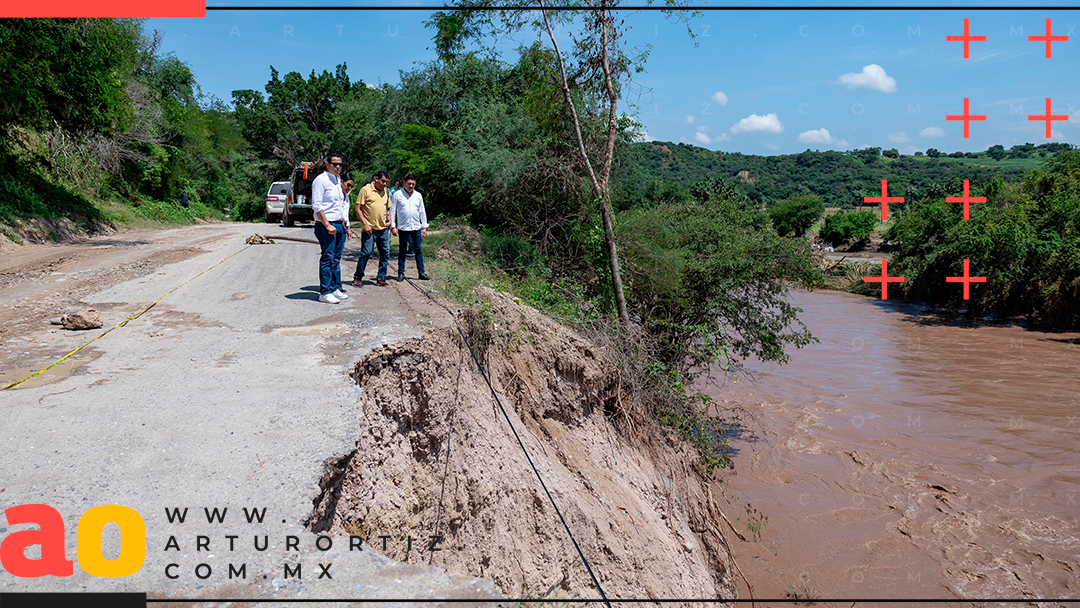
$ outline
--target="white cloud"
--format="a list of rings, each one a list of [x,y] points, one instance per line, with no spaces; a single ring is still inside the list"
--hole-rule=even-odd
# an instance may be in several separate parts
[[[693,134],[693,140],[702,145],[709,144],[715,144],[719,141],[726,141],[730,138],[727,133],[722,133],[715,137],[712,137],[705,132],[705,129],[699,129],[698,132]]]
[[[892,143],[898,144],[903,143],[910,141],[910,139],[905,132],[900,132],[892,133],[887,136],[888,140]]]
[[[1051,132],[1051,139],[1056,140],[1065,140],[1066,136],[1060,131],[1052,129]]]
[[[861,88],[865,88],[880,91],[884,93],[893,93],[897,91],[897,84],[895,79],[887,75],[884,69],[880,66],[876,64],[871,64],[864,67],[861,73],[848,73],[840,76],[839,83],[847,85],[850,89]]]
[[[944,137],[946,134],[944,130],[939,127],[928,127],[920,131],[919,135],[922,137]]]
[[[711,129],[709,128],[711,127],[703,125],[698,127],[697,126],[697,131],[702,132],[707,132]]]
[[[711,100],[716,103],[722,106],[726,106],[728,102],[728,98],[726,94],[722,91],[717,91],[711,96]]]
[[[906,146],[903,150],[900,150],[901,153],[909,156],[914,154],[918,150],[914,145]]]
[[[843,139],[837,139],[825,128],[806,131],[800,134],[797,138],[798,141],[803,143],[818,144],[843,148],[848,147],[848,142]]]
[[[832,144],[835,140],[826,128],[806,131],[800,134],[797,138],[800,143]]]
[[[646,132],[639,132],[635,138],[635,141],[640,142],[651,142],[658,141],[657,138],[651,136]]]
[[[753,114],[748,117],[742,119],[737,123],[731,127],[731,134],[737,134],[751,132],[761,132],[777,134],[783,132],[784,128],[776,113],[771,113],[764,116]]]
[[[771,150],[777,150],[781,149],[781,146],[772,142],[765,142],[764,145],[767,148]]]
[[[690,115],[686,115],[685,123],[688,124],[693,124],[695,120],[694,116]]]

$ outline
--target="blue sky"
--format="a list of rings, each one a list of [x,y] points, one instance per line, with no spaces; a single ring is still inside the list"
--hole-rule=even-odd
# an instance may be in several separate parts
[[[645,69],[626,98],[648,138],[686,142],[716,150],[766,154],[878,146],[908,153],[933,147],[947,152],[983,150],[994,144],[1080,142],[1080,10],[992,11],[969,9],[948,11],[708,11],[692,22],[699,41],[695,48],[684,26],[655,13],[624,11],[631,45],[652,47]],[[431,13],[420,11],[209,11],[206,19],[150,19],[146,26],[164,33],[162,49],[190,64],[204,92],[230,101],[233,89],[263,89],[272,64],[280,73],[331,70],[344,60],[352,78],[371,83],[397,83],[399,72],[434,58],[430,31],[422,25]],[[1045,137],[1045,123],[1029,121],[1027,115],[1044,114],[1046,97],[1052,98],[1052,114],[1068,114],[1070,121],[1053,123],[1051,140]],[[972,122],[967,140],[960,122],[945,120],[948,114],[962,114],[964,96],[970,99],[970,113],[987,115],[985,122]],[[1028,36],[1045,34],[1045,18],[1052,18],[1052,34],[1070,36],[1068,42],[1054,42],[1050,59],[1045,58],[1045,43],[1028,41]],[[963,43],[946,41],[946,35],[962,35],[964,17],[970,20],[970,34],[987,36],[987,42],[971,42],[969,59],[963,59]]]

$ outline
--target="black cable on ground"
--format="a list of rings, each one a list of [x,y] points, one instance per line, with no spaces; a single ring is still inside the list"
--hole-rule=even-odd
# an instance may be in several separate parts
[[[570,529],[534,463],[517,431],[503,406],[486,373],[466,337],[453,312],[412,281],[406,278],[409,284],[415,289],[426,296],[429,300],[445,310],[451,316],[462,339],[468,349],[473,360],[485,381],[495,401],[506,420],[525,456],[561,521],[580,558],[585,566],[595,586],[598,590],[605,604],[610,608],[612,607],[591,567]]]
[[[441,527],[441,516],[449,465],[450,449],[452,441],[452,436],[457,407],[459,403],[460,386],[462,366],[459,356],[459,372],[455,390],[454,406],[451,412],[447,437],[446,455],[444,465],[444,472],[442,480],[440,494],[435,521],[434,532],[435,537],[439,538],[439,531]],[[434,552],[430,552],[429,557],[429,565],[433,559]],[[459,355],[461,351],[459,347]]]

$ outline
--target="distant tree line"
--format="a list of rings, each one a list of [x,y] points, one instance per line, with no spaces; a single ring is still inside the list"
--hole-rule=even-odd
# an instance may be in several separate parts
[[[822,152],[810,151],[790,155],[764,156],[719,152],[687,144],[662,142],[637,142],[624,147],[616,174],[616,204],[621,208],[649,206],[667,201],[684,200],[691,196],[690,188],[705,177],[735,178],[742,171],[751,179],[737,179],[737,186],[753,203],[770,205],[796,196],[813,194],[821,198],[826,206],[847,208],[859,205],[863,197],[879,191],[881,179],[889,179],[889,193],[914,198],[935,185],[951,188],[965,179],[985,182],[997,175],[1010,182],[1021,180],[1028,170],[1019,166],[991,166],[900,155],[896,150],[871,147],[847,152],[831,151]],[[931,147],[925,154],[934,159],[943,157],[1005,159],[1048,158],[1061,151],[1074,148],[1071,144],[1054,142],[1040,145],[1028,144],[1017,145],[1007,152],[999,144],[982,153],[956,153],[946,155]]]

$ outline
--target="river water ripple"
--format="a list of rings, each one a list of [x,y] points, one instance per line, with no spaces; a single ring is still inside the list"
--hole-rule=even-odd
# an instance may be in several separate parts
[[[789,365],[750,365],[758,377],[707,389],[723,411],[740,405],[750,416],[754,437],[732,440],[736,473],[722,483],[729,516],[749,542],[734,541],[735,555],[759,597],[782,597],[793,592],[826,598],[1079,598],[1080,588],[1080,333],[1040,333],[1011,325],[971,327],[922,314],[918,307],[828,291],[790,293],[793,303],[805,311],[800,317],[821,342],[793,353]],[[760,518],[746,504],[767,517],[756,543],[747,524]]]

